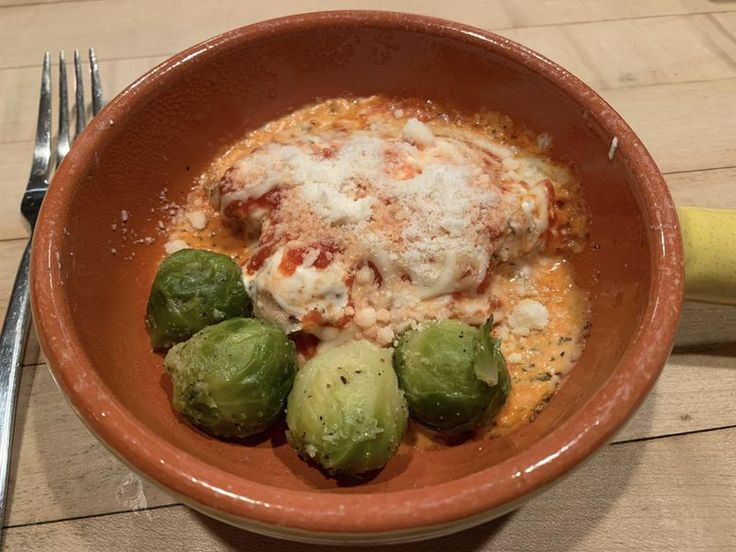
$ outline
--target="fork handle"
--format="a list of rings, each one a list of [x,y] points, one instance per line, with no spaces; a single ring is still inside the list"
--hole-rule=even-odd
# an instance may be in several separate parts
[[[5,511],[8,491],[9,471],[12,449],[13,424],[24,349],[30,320],[29,297],[29,265],[31,240],[30,239],[24,251],[14,284],[0,338],[0,532],[5,523]]]

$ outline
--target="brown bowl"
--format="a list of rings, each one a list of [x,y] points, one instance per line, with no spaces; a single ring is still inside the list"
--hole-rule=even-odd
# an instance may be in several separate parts
[[[33,311],[38,333],[56,379],[87,426],[127,464],[198,510],[253,531],[296,540],[324,542],[393,542],[429,538],[466,528],[506,513],[569,472],[610,439],[643,400],[668,357],[680,309],[683,286],[683,263],[677,216],[662,177],[643,145],[618,114],[581,81],[541,56],[503,37],[455,23],[406,14],[352,11],[300,15],[256,24],[218,36],[171,58],[128,87],[93,120],[64,161],[45,200],[33,244]],[[244,444],[214,440],[186,425],[170,408],[170,391],[160,357],[151,352],[143,320],[148,290],[162,253],[162,239],[156,231],[164,188],[170,200],[181,200],[210,160],[222,149],[249,130],[319,98],[377,93],[426,97],[471,109],[488,108],[501,111],[538,132],[547,131],[553,138],[552,155],[573,165],[581,178],[593,218],[588,248],[574,260],[580,285],[590,293],[594,324],[584,354],[552,402],[531,425],[507,437],[420,451],[406,445],[378,476],[359,485],[329,478],[301,461],[283,439],[283,427]],[[112,228],[124,209],[129,215],[126,234]],[[156,236],[154,245],[134,244],[136,238]],[[614,136],[619,146],[608,158]]]

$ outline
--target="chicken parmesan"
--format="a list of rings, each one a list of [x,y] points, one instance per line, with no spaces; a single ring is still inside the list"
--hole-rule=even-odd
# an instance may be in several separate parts
[[[238,263],[256,317],[278,324],[294,341],[303,361],[350,341],[367,340],[382,348],[394,348],[400,335],[427,322],[450,319],[479,327],[492,316],[493,335],[500,338],[512,382],[511,393],[490,431],[501,434],[533,420],[580,355],[589,323],[586,296],[576,285],[569,258],[581,249],[587,234],[587,215],[579,184],[570,168],[549,158],[549,135],[535,136],[513,124],[507,117],[492,112],[468,113],[428,101],[377,96],[327,100],[295,111],[252,132],[217,159],[196,183],[187,202],[172,222],[167,252],[192,246],[227,254]]]

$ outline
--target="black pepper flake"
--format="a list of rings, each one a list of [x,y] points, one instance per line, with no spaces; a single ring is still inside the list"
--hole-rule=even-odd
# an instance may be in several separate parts
[[[326,388],[331,388],[331,384],[327,383],[326,386]]]
[[[345,386],[348,382],[347,379],[343,376],[341,374],[340,379]]]
[[[354,373],[359,374],[363,373],[362,372],[362,370],[355,370]]]
[[[565,353],[565,351],[563,351],[560,353],[560,357],[564,357]]]
[[[558,340],[558,344],[565,343],[563,342],[568,342],[572,341],[572,338],[568,336],[560,336]]]

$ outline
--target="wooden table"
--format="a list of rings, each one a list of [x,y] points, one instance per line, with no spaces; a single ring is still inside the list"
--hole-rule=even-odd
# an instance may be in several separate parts
[[[30,165],[42,51],[96,47],[108,98],[166,57],[198,41],[241,24],[296,12],[352,7],[403,10],[456,19],[497,32],[528,45],[570,69],[603,95],[633,126],[657,160],[679,204],[736,208],[736,2],[727,0],[569,0],[374,1],[286,0],[279,2],[151,0],[0,0],[0,304],[4,306],[27,235],[17,209]],[[736,550],[736,308],[687,304],[672,356],[648,401],[614,441],[567,480],[507,517],[446,539],[399,548],[408,551],[453,550]],[[4,547],[9,550],[57,551],[296,550],[304,548],[240,531],[192,512],[158,489],[140,481],[85,430],[53,382],[33,339],[27,352],[16,424],[10,501]]]

